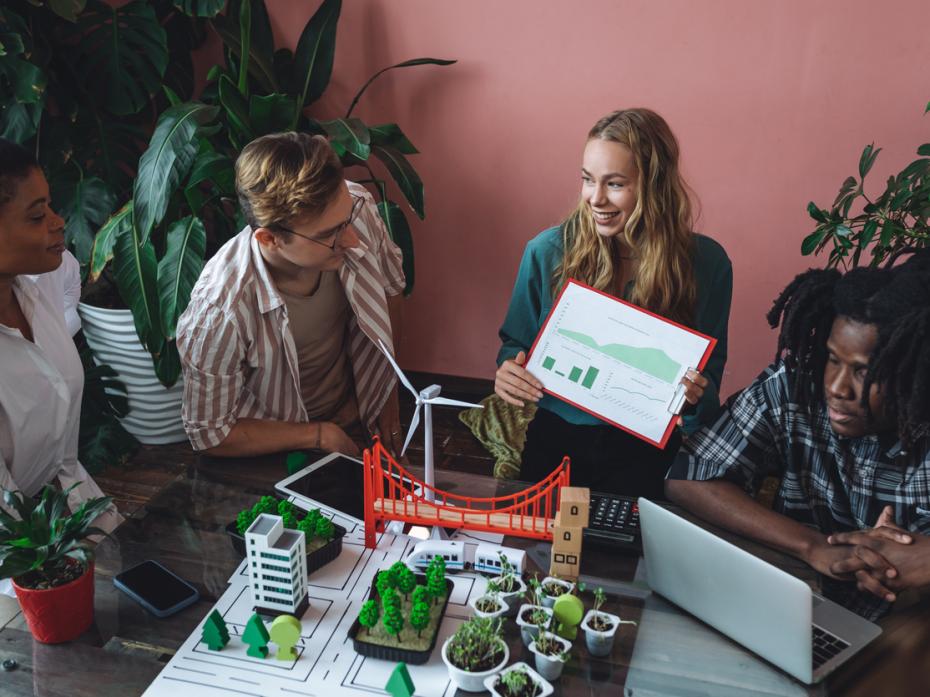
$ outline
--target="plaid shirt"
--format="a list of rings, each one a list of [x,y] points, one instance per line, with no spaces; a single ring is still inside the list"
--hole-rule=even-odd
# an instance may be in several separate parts
[[[670,479],[708,480],[721,479],[735,483],[754,496],[766,475],[782,478],[773,505],[774,510],[826,534],[873,527],[885,505],[892,505],[897,524],[915,533],[930,534],[930,445],[925,438],[908,451],[899,443],[873,435],[856,438],[839,437],[833,432],[823,403],[811,408],[793,401],[787,369],[780,363],[770,366],[746,389],[730,398],[713,425],[698,431],[687,440],[668,473]],[[889,609],[889,604],[872,595],[856,591],[855,584],[824,578],[823,589],[826,596],[873,620]]]

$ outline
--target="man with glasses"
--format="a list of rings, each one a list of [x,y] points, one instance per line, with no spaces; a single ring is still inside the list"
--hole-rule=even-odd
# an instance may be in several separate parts
[[[323,137],[290,132],[264,136],[247,145],[236,162],[236,186],[240,205],[248,225],[206,264],[178,326],[177,341],[185,377],[183,420],[193,448],[215,456],[246,456],[297,449],[312,449],[356,455],[371,435],[378,435],[396,455],[401,445],[395,374],[375,344],[380,340],[393,347],[397,337],[401,293],[405,284],[399,248],[390,240],[369,193],[361,186],[344,180],[340,160]]]

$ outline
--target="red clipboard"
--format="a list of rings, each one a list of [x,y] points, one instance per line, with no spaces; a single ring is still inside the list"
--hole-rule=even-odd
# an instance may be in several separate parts
[[[692,329],[602,291],[574,279],[569,279],[558,294],[546,319],[539,331],[527,356],[526,360],[528,364],[538,343],[561,300],[563,295],[570,285],[574,285],[596,293],[612,301],[626,306],[638,312],[643,313],[691,334],[705,339],[709,342],[696,368],[699,372],[703,370],[717,343],[715,338]],[[670,414],[668,423],[663,433],[661,440],[657,441],[611,420],[547,388],[543,388],[543,391],[593,416],[661,449],[665,448],[677,422],[678,414]]]

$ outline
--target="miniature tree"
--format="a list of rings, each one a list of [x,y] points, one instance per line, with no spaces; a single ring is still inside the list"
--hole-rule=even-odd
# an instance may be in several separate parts
[[[384,689],[392,697],[413,697],[415,691],[415,687],[405,663],[398,663],[392,673]]]
[[[382,609],[386,612],[388,607],[393,607],[399,610],[401,606],[400,598],[396,590],[392,589],[387,589],[381,597],[382,603]]]
[[[272,623],[270,635],[272,640],[278,645],[278,650],[276,656],[276,660],[296,660],[298,657],[294,647],[297,643],[300,637],[301,629],[301,623],[297,618],[287,614],[278,616]]]
[[[311,531],[314,535],[318,520],[323,517],[319,509],[312,509],[307,512],[307,516],[303,520],[308,521],[307,525],[310,526]]]
[[[298,523],[295,515],[293,511],[287,511],[281,515],[282,521],[283,526],[288,529],[296,529]]]
[[[315,534],[315,525],[308,515],[297,523],[296,529],[304,533],[307,539],[307,543]]]
[[[417,637],[419,638],[423,629],[427,627],[430,621],[430,609],[428,604],[424,602],[414,603],[410,617],[410,626],[417,631]]]
[[[404,594],[405,598],[408,598],[410,593],[418,586],[415,574],[405,565],[397,570],[396,575],[397,589]]]
[[[399,641],[399,635],[403,628],[404,624],[404,619],[398,603],[397,605],[392,604],[384,606],[384,614],[382,618],[383,625],[388,633],[395,636]]]
[[[207,618],[203,627],[202,638],[202,642],[207,644],[210,650],[218,651],[225,647],[230,639],[226,623],[218,611],[214,609]]]
[[[278,502],[276,498],[268,495],[261,497],[257,503],[252,507],[256,517],[262,513],[275,514],[277,510],[277,506]]]
[[[280,500],[277,504],[277,514],[283,517],[283,516],[289,512],[291,513],[295,513],[295,505],[291,501],[285,500]]]
[[[413,605],[420,603],[424,603],[429,604],[430,600],[430,596],[428,588],[424,585],[418,585],[413,589],[411,601]]]
[[[440,567],[432,567],[427,570],[427,588],[434,602],[445,595],[446,589],[446,584],[444,574]]]
[[[317,521],[315,527],[315,535],[320,538],[326,540],[332,539],[335,533],[335,527],[332,521],[324,516],[321,515]]]
[[[270,639],[269,634],[260,615],[256,613],[250,617],[242,634],[242,641],[250,646],[247,651],[248,656],[259,658],[266,658],[268,654],[268,650],[267,645]]]
[[[396,586],[395,578],[388,570],[378,572],[375,582],[376,588],[379,596],[383,599],[389,590],[393,590]]]
[[[246,531],[255,519],[255,515],[252,509],[244,509],[237,514],[236,525],[237,530],[240,535],[244,535]]]
[[[367,600],[361,606],[358,618],[360,624],[370,630],[370,629],[376,625],[380,616],[380,612],[377,603],[373,600]]]

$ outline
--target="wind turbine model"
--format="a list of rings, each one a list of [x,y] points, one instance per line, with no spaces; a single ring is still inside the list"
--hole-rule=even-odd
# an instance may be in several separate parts
[[[484,408],[482,405],[440,397],[441,386],[435,384],[417,392],[401,370],[383,341],[379,340],[378,345],[392,366],[401,382],[415,397],[416,405],[401,454],[403,456],[419,423],[421,405],[424,412],[424,479],[428,487],[424,496],[428,501],[434,501],[434,460],[431,405],[436,405]]]

